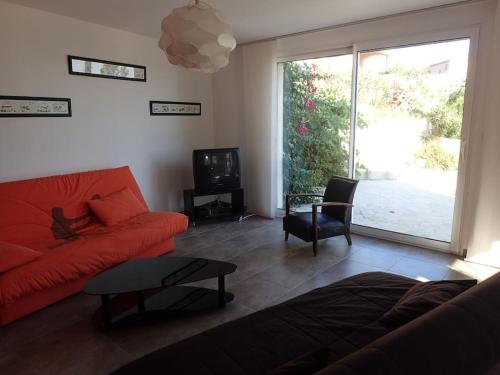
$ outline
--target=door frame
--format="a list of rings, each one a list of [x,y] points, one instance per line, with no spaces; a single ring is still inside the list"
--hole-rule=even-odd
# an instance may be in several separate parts
[[[283,56],[276,59],[277,84],[276,97],[280,98],[282,94],[282,78],[281,63],[302,60],[352,54],[353,58],[353,65],[351,99],[351,130],[349,156],[349,176],[354,177],[355,159],[355,147],[357,112],[357,99],[358,85],[357,78],[360,53],[374,50],[407,47],[426,44],[431,44],[455,40],[466,39],[470,41],[464,105],[459,163],[453,218],[451,243],[405,234],[353,224],[351,228],[353,233],[360,234],[439,251],[452,253],[462,256],[465,242],[465,232],[463,227],[465,211],[464,198],[470,190],[470,177],[468,172],[470,168],[471,159],[469,143],[472,123],[472,111],[473,93],[475,89],[475,76],[480,26],[474,26],[407,35],[384,39],[370,40],[356,43],[352,45],[328,50],[299,54]],[[283,106],[282,101],[278,99],[278,112],[276,117],[278,129],[277,136],[277,176],[278,185],[276,192],[278,199],[278,208],[282,208],[283,184],[283,144],[283,127],[282,123],[283,115]]]

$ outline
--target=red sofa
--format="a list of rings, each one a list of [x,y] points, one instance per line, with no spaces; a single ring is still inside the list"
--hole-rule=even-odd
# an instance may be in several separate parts
[[[186,231],[188,223],[187,216],[173,212],[148,212],[111,226],[105,226],[89,209],[87,202],[91,199],[99,198],[128,187],[139,201],[147,206],[129,167],[117,168],[3,183],[0,184],[0,242],[24,246],[42,253],[37,259],[4,272],[0,274],[0,327],[39,309],[80,291],[87,280],[97,273],[132,258],[157,256],[174,250],[174,236]]]

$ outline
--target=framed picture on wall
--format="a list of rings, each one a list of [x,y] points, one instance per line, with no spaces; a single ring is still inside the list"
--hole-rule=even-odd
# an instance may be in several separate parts
[[[201,116],[201,103],[185,102],[161,101],[150,101],[150,115],[153,116]]]
[[[21,96],[0,96],[0,117],[72,117],[71,106],[71,99],[67,98],[35,97]]]
[[[105,78],[146,82],[146,68],[145,66],[109,61],[68,55],[68,64],[69,74]]]

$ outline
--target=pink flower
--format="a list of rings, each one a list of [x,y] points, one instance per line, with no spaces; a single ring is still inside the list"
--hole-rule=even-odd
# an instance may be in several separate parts
[[[305,104],[308,109],[310,110],[314,110],[316,106],[315,101],[312,99],[307,99]]]
[[[308,92],[311,93],[316,93],[317,89],[317,87],[313,85],[310,85],[308,88]]]
[[[299,134],[299,135],[303,136],[307,134],[308,130],[308,128],[303,124],[299,124],[296,129]]]
[[[305,121],[301,120],[303,121],[298,122],[296,128],[297,133],[303,136],[307,134],[308,130],[309,121]]]
[[[312,69],[315,73],[318,69],[318,65],[316,64],[312,64]]]

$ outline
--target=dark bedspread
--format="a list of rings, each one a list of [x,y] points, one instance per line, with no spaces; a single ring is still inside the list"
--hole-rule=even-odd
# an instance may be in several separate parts
[[[172,374],[221,375],[266,374],[283,364],[317,348],[328,347],[330,353],[328,362],[332,363],[355,351],[376,339],[388,333],[391,329],[379,322],[379,318],[396,303],[405,292],[418,282],[401,276],[378,272],[357,275],[312,291],[288,301],[214,328],[152,353],[114,372],[119,375],[132,374]]]

